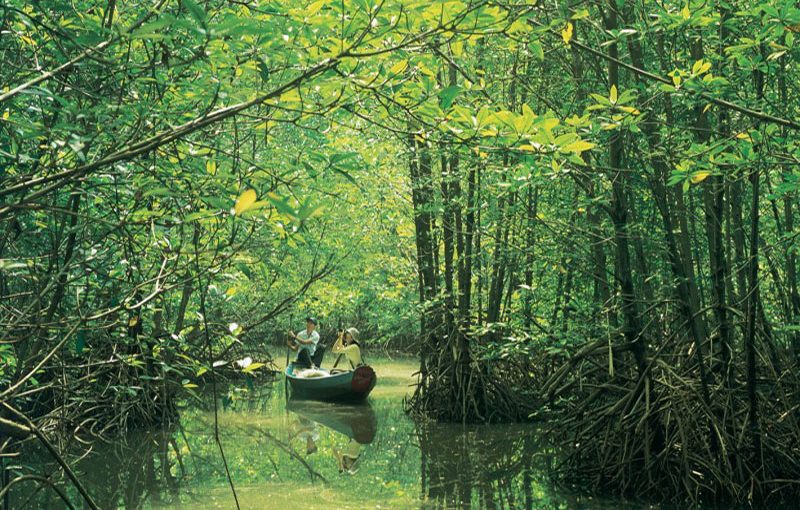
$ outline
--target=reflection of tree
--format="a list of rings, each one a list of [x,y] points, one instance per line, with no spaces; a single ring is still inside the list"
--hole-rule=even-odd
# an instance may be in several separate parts
[[[82,483],[86,486],[95,502],[102,508],[115,508],[142,509],[149,496],[152,502],[160,501],[164,492],[177,494],[178,482],[173,475],[171,457],[176,458],[181,474],[185,476],[181,454],[174,439],[172,430],[164,429],[131,434],[126,440],[107,443],[98,441],[91,445],[90,450],[73,463],[74,470],[80,474]],[[11,496],[11,508],[35,507],[53,509],[67,508],[56,494],[42,490],[41,486],[34,490],[20,486],[19,490],[13,490]],[[34,464],[38,472],[45,473],[45,478],[57,481],[58,468],[45,455],[35,452],[28,455],[23,470]],[[77,501],[71,487],[66,487],[72,501]]]
[[[468,507],[474,503],[483,508],[532,508],[532,480],[530,476],[533,446],[532,435],[487,433],[493,429],[469,428],[456,431],[454,427],[426,424],[417,428],[422,460],[421,473],[423,495],[434,505],[441,508]]]
[[[242,448],[259,453],[258,457],[267,461],[269,466],[259,466],[259,476],[268,476],[272,474],[279,479],[294,467],[298,467],[313,481],[318,480],[327,481],[323,475],[314,469],[292,446],[288,440],[284,441],[275,434],[275,429],[282,429],[284,425],[273,424],[266,427],[258,424],[257,421],[246,420],[240,423],[233,420],[220,429],[220,436],[226,449],[230,448],[234,455],[243,455]],[[284,404],[281,385],[274,384],[274,380],[259,381],[259,386],[250,388],[246,392],[240,385],[232,384],[224,391],[220,391],[220,406],[223,410],[221,416],[229,416],[276,417],[282,412]],[[250,475],[246,472],[250,462],[233,466],[234,477],[240,480]],[[209,400],[212,396],[210,392],[206,392],[204,401],[194,404],[201,410],[210,413],[212,408]],[[212,455],[204,466],[215,466],[216,462]],[[281,452],[290,459],[290,463],[284,462]],[[194,442],[198,442],[198,434],[194,433]],[[260,461],[254,460],[252,466]],[[205,422],[203,427],[209,426]]]
[[[167,429],[133,433],[124,440],[118,440],[112,443],[95,442],[79,459],[72,461],[75,471],[80,474],[81,480],[100,508],[116,508],[137,509],[177,500],[180,492],[191,496],[191,489],[180,484],[190,473],[193,483],[215,478],[219,473],[218,459],[208,450],[202,448],[206,435],[186,431],[181,427],[177,430]],[[24,475],[34,481],[33,477],[43,478],[34,491],[22,481],[11,492],[11,508],[37,508],[58,509],[67,508],[56,493],[46,490],[50,481],[60,483],[57,466],[42,452],[26,452]],[[279,465],[288,470],[287,464],[274,458],[275,451],[281,451],[307,472],[312,481],[319,480],[327,482],[324,476],[313,468],[288,442],[280,439],[271,431],[261,427],[233,426],[226,429],[223,435],[225,442],[232,445],[240,443],[243,437],[254,436],[245,441],[249,448],[257,450],[267,457],[276,475],[280,477]],[[188,466],[178,445],[179,440],[189,451],[193,461]],[[77,501],[74,491],[68,484],[65,488],[69,500]],[[192,450],[191,444],[201,447]],[[32,475],[32,469],[41,474]]]
[[[416,432],[421,452],[421,496],[434,508],[529,509],[544,510],[574,508],[611,509],[640,508],[638,504],[615,500],[602,501],[587,495],[567,492],[564,488],[554,490],[551,481],[555,456],[553,450],[540,441],[541,434],[534,427],[522,425],[492,425],[461,427],[456,425],[426,423],[417,425]]]
[[[260,429],[259,434],[262,438],[268,441],[286,453],[304,467],[307,471],[312,482],[317,479],[327,483],[327,481],[324,476],[314,469],[290,444],[279,439],[269,431],[265,429]],[[277,475],[280,475],[277,463],[270,457],[271,462]]]
[[[434,508],[517,508],[534,509],[559,508],[561,504],[569,502],[568,498],[560,497],[558,503],[547,491],[548,455],[535,455],[543,452],[534,429],[508,426],[459,427],[451,425],[422,424],[417,427],[417,435],[421,451],[421,473],[422,495]]]

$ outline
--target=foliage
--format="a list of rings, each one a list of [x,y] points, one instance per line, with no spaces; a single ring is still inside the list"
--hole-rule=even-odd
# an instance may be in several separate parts
[[[328,331],[341,323],[360,327],[371,348],[391,345],[420,350],[420,383],[408,409],[444,421],[521,420],[537,415],[570,424],[564,476],[589,479],[593,488],[685,498],[739,499],[793,494],[800,464],[783,449],[800,441],[794,413],[800,391],[793,375],[800,357],[795,219],[798,185],[796,32],[800,31],[800,10],[789,0],[709,3],[694,0],[637,3],[614,0],[575,5],[519,1],[377,1],[233,2],[210,0],[10,2],[1,5],[0,184],[0,403],[28,414],[41,429],[101,433],[173,419],[176,401],[205,379],[216,381],[224,361],[248,354],[263,356],[251,377],[267,372],[266,338],[282,343],[283,330],[305,314],[319,315]],[[584,441],[603,430],[609,441]]]

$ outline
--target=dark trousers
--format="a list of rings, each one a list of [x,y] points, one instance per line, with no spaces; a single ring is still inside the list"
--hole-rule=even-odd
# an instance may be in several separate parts
[[[296,366],[303,367],[312,367],[312,360],[309,354],[307,349],[303,348],[300,349],[294,362]]]
[[[321,363],[323,359],[325,348],[322,344],[318,344],[316,348],[315,352],[312,358],[313,364],[318,367],[321,367]]]

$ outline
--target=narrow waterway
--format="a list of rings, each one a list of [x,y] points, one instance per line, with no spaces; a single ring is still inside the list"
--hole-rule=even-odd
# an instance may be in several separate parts
[[[409,391],[417,365],[412,359],[371,360],[380,379],[366,406],[347,406],[308,402],[286,401],[282,376],[270,382],[259,379],[228,386],[218,392],[220,437],[241,508],[245,509],[486,508],[557,509],[618,509],[659,508],[628,502],[600,499],[553,487],[547,474],[554,459],[534,425],[463,426],[446,424],[416,423],[403,413],[403,398]],[[80,459],[71,458],[75,470],[101,508],[208,509],[236,508],[214,437],[213,401],[209,398],[185,402],[179,423],[167,429],[133,433],[117,442],[92,444],[91,453]],[[11,490],[11,508],[67,509],[52,489],[21,482]],[[58,471],[41,452],[33,451],[14,461],[16,474]],[[62,484],[73,503],[81,501],[71,486]]]

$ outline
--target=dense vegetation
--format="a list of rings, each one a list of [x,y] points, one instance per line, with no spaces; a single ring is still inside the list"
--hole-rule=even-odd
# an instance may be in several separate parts
[[[547,420],[564,455],[557,474],[592,489],[679,499],[758,500],[796,495],[800,473],[800,380],[800,293],[797,282],[798,107],[796,34],[800,31],[800,10],[789,0],[737,2],[599,0],[594,2],[321,0],[317,2],[192,0],[41,2],[6,0],[0,7],[0,167],[0,431],[18,439],[34,435],[54,448],[71,436],[104,435],[173,419],[175,402],[230,368],[221,362],[258,352],[247,375],[266,377],[264,344],[305,313],[319,315],[329,331],[341,320],[355,324],[378,346],[418,350],[422,371],[408,411],[443,421]]]

